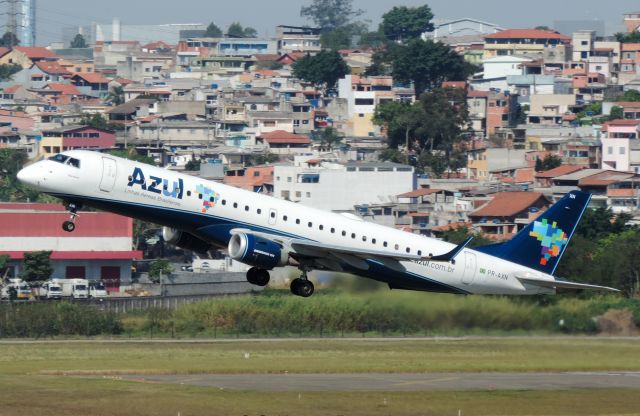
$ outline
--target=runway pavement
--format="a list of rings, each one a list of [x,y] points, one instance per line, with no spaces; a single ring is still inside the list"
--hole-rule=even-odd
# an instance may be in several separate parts
[[[182,375],[118,376],[117,380],[122,380],[151,383],[190,385],[223,389],[261,391],[403,391],[450,390],[455,391],[468,390],[550,390],[623,388],[640,389],[640,372],[569,372],[565,373],[438,373],[416,374],[384,374],[380,373],[356,374],[243,374],[221,375]]]

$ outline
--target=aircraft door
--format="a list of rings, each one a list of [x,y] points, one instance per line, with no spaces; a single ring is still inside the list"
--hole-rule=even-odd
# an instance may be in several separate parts
[[[471,252],[466,251],[464,252],[465,260],[465,267],[462,279],[462,283],[468,285],[472,284],[475,277],[476,269],[476,254]]]
[[[277,211],[274,209],[270,209],[269,211],[269,215],[268,222],[270,225],[276,225],[277,219]]]
[[[103,156],[102,161],[103,167],[102,176],[100,184],[100,190],[106,192],[110,192],[113,190],[115,183],[117,171],[117,165],[115,159],[104,157]]]

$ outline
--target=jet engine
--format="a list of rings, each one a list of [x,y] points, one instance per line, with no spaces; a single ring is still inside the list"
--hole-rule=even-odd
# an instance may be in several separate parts
[[[270,270],[278,266],[285,266],[288,262],[288,253],[283,250],[279,245],[269,240],[249,234],[239,233],[233,235],[229,241],[228,250],[229,256],[233,259],[242,263],[263,269]]]
[[[173,228],[163,227],[162,234],[164,240],[168,243],[184,249],[200,253],[206,253],[211,248],[211,244],[200,239],[201,238],[196,237],[189,233],[179,230]]]

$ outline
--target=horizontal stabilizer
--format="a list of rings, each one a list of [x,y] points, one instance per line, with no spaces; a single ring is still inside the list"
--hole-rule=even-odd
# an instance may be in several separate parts
[[[452,262],[455,258],[470,242],[474,238],[471,236],[463,242],[447,253],[440,255],[435,256],[431,255],[426,258],[430,261],[443,262]]]
[[[544,279],[526,276],[520,276],[516,275],[517,279],[524,283],[530,284],[542,287],[557,289],[562,289],[581,290],[585,289],[606,291],[619,292],[619,290],[614,288],[596,285],[592,285],[575,282],[564,280],[554,280]]]

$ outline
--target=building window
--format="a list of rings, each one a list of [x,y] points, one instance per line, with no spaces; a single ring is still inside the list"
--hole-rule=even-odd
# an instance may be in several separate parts
[[[311,193],[310,192],[306,192],[306,197],[309,198],[311,197]]]
[[[612,146],[608,146],[607,151],[608,154],[611,155],[613,154],[613,148]]]
[[[621,155],[625,155],[626,152],[624,147],[620,147],[619,150],[619,154]]]

